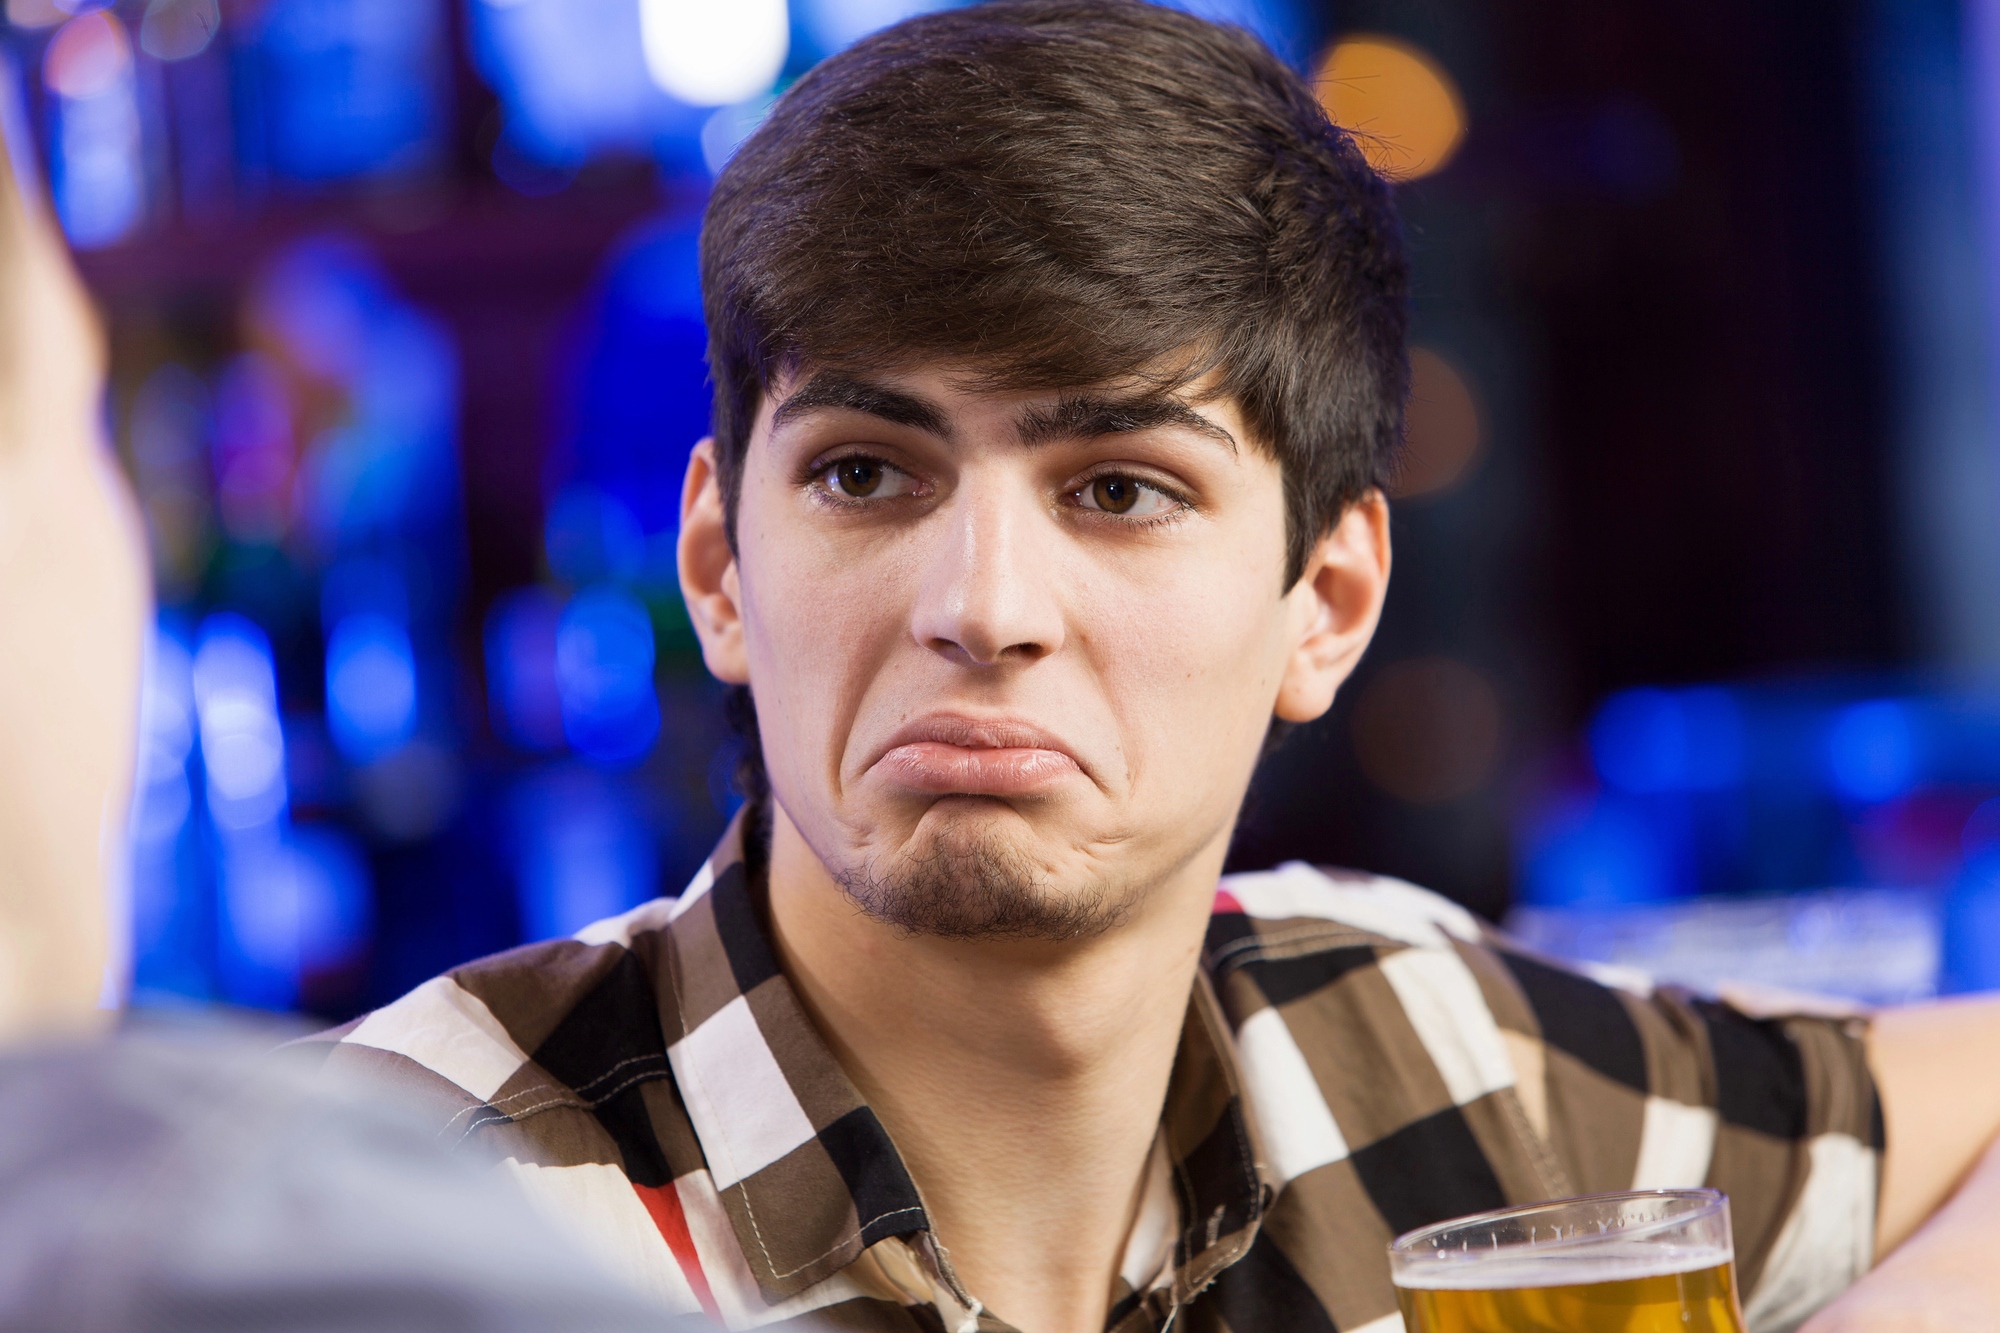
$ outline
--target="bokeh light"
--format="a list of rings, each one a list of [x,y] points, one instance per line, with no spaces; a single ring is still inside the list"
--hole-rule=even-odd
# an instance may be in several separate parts
[[[240,615],[225,612],[211,616],[203,625],[192,665],[192,683],[199,716],[199,731],[206,772],[210,812],[218,825],[232,830],[274,822],[286,808],[285,747],[277,706],[275,671],[269,640],[262,630]]]
[[[1611,787],[1637,794],[1721,789],[1739,782],[1743,776],[1745,756],[1744,728],[1739,705],[1729,692],[1715,687],[1678,691],[1644,688],[1614,694],[1600,709],[1590,728],[1591,754],[1599,776]]]
[[[1318,96],[1334,123],[1355,134],[1361,150],[1375,169],[1392,180],[1409,181],[1434,173],[1449,163],[1465,136],[1467,125],[1464,103],[1452,78],[1432,57],[1414,45],[1392,37],[1372,34],[1345,37],[1326,54],[1316,73]]]
[[[559,751],[564,745],[562,702],[556,674],[557,637],[563,604],[545,588],[534,587],[517,590],[497,600],[488,614],[483,635],[488,698],[494,732],[516,747],[533,753]]]
[[[163,61],[188,60],[207,49],[222,25],[218,0],[150,0],[140,24],[140,48],[150,56]]]
[[[1466,664],[1448,658],[1428,657],[1390,663],[1367,680],[1355,708],[1352,726],[1356,756],[1366,777],[1384,791],[1411,804],[1430,805],[1465,797],[1481,788],[1493,776],[1501,751],[1502,719],[1497,691],[1481,673]]]
[[[657,851],[643,811],[635,807],[631,792],[604,773],[570,763],[537,775],[518,788],[513,797],[520,913],[529,938],[560,938],[586,925],[636,906],[660,891]]]
[[[54,26],[70,19],[73,11],[59,7],[55,0],[7,0],[5,13],[9,22],[15,26],[26,29],[36,29]]]
[[[1429,348],[1418,346],[1411,349],[1411,385],[1407,408],[1405,445],[1398,462],[1392,494],[1398,498],[1416,497],[1448,489],[1467,472],[1483,441],[1483,414],[1469,382],[1445,356]]]
[[[819,48],[826,51],[836,51],[870,33],[912,16],[945,7],[949,0],[797,0],[796,8],[800,23]]]
[[[619,587],[603,585],[580,592],[563,611],[557,628],[555,673],[566,739],[579,753],[596,762],[614,766],[635,762],[651,748],[660,728],[660,711],[653,681],[655,641],[650,617],[643,605]]]
[[[342,618],[329,636],[326,649],[327,723],[335,741],[350,760],[365,764],[393,751],[411,739],[416,727],[418,698],[416,661],[408,632],[402,625],[380,614],[363,613]]]
[[[1676,848],[1640,810],[1616,798],[1581,796],[1562,801],[1538,814],[1521,833],[1519,894],[1522,901],[1537,906],[1596,907],[1657,901],[1674,895],[1678,888]]]
[[[1828,730],[1825,750],[1828,775],[1835,790],[1852,800],[1868,802],[1884,801],[1909,790],[1919,776],[1918,731],[1910,707],[1898,700],[1874,700],[1848,706],[1835,715]]]
[[[58,214],[71,240],[85,249],[109,244],[125,237],[140,221],[145,202],[140,120],[130,38],[120,20],[110,12],[91,12],[69,20],[51,39],[43,56],[43,81],[55,96],[58,151],[52,164],[51,181]]]
[[[785,0],[732,0],[722,5],[710,0],[639,0],[642,48],[649,73],[664,92],[693,106],[720,106],[738,102],[768,92],[783,67],[789,47],[789,19]]]
[[[264,112],[259,130],[270,165],[292,179],[318,182],[365,178],[392,179],[424,172],[441,154],[447,118],[447,7],[436,0],[263,0],[246,26],[256,56]]]
[[[110,90],[131,69],[132,55],[130,39],[122,23],[110,12],[96,12],[76,17],[63,26],[51,40],[44,56],[44,83],[60,97],[80,99],[94,97]]]

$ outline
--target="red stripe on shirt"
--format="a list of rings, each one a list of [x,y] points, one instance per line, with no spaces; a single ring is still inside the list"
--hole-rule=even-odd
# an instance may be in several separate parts
[[[650,1214],[704,1311],[712,1318],[719,1318],[719,1311],[700,1263],[678,1194],[671,1183],[661,1186],[648,1186],[634,1183],[633,1188]]]

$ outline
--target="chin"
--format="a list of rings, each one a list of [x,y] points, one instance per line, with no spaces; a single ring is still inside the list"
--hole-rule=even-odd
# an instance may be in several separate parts
[[[1066,855],[1050,856],[1049,851],[1074,847],[1069,838],[1052,839],[1036,819],[995,798],[953,797],[932,802],[902,845],[870,855],[863,862],[840,869],[833,875],[845,892],[865,913],[908,934],[960,939],[1084,939],[1103,934],[1124,920],[1136,897],[1127,884],[1106,882],[1101,866],[1092,864],[1087,877],[1065,870]]]

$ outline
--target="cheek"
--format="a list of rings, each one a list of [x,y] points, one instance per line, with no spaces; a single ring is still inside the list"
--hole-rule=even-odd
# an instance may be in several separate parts
[[[1094,581],[1102,591],[1086,616],[1092,660],[1127,734],[1129,757],[1137,770],[1156,768],[1186,775],[1194,764],[1219,765],[1230,774],[1255,759],[1271,715],[1287,648],[1285,607],[1279,592],[1282,552],[1252,538],[1183,553],[1120,577],[1109,571]]]
[[[781,755],[803,762],[832,757],[833,741],[851,720],[858,698],[892,653],[905,628],[900,576],[893,562],[842,551],[804,524],[785,524],[782,495],[758,495],[754,510],[779,517],[739,525],[739,594],[751,678],[769,763]],[[753,498],[747,495],[743,518],[751,517]]]

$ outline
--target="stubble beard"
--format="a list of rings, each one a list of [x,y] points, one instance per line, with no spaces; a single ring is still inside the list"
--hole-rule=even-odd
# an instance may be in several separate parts
[[[994,831],[971,826],[969,821],[951,820],[930,837],[925,846],[887,859],[835,870],[834,879],[862,912],[906,934],[958,940],[1084,940],[1107,933],[1127,917],[1137,896],[1130,886],[1097,882],[1061,886],[1018,847]]]

